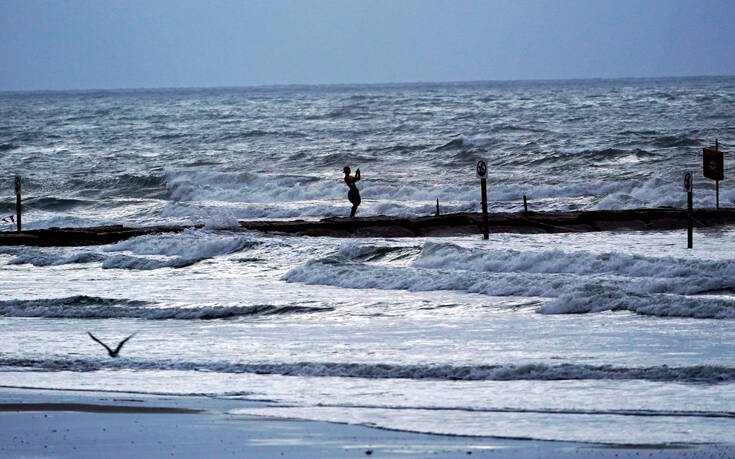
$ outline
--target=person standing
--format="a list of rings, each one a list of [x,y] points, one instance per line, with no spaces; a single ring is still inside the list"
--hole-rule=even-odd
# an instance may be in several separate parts
[[[361,179],[359,167],[354,176],[350,176],[351,170],[349,167],[344,167],[344,173],[345,175],[344,180],[347,186],[349,187],[348,196],[349,201],[352,203],[352,207],[350,217],[354,217],[357,209],[361,202],[361,199],[359,191],[356,186],[355,183]]]

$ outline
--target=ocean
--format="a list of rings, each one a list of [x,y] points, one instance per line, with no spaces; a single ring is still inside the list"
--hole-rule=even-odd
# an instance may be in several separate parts
[[[526,194],[530,210],[543,211],[686,207],[683,173],[694,173],[694,207],[715,207],[714,182],[702,177],[702,148],[718,141],[725,154],[725,179],[720,184],[720,207],[735,207],[735,183],[728,175],[728,153],[735,144],[735,77],[694,78],[587,80],[0,93],[0,218],[15,213],[14,175],[22,176],[23,229],[73,226],[182,224],[202,226],[174,234],[144,236],[110,245],[68,248],[0,247],[0,386],[184,395],[269,402],[261,408],[244,407],[232,413],[333,421],[420,432],[630,445],[733,442],[735,415],[735,228],[696,229],[693,249],[687,250],[685,231],[616,232],[473,236],[434,238],[320,238],[262,234],[238,229],[238,219],[314,219],[350,215],[342,167],[361,168],[359,216],[433,216],[437,199],[442,213],[480,210],[480,189],[474,168],[477,157],[487,159],[489,211],[520,211]],[[112,344],[137,331],[114,360],[86,332]],[[0,230],[13,231],[12,223],[2,222]]]

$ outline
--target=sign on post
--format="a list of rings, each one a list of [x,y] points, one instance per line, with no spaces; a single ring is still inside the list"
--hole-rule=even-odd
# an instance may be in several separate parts
[[[486,160],[482,159],[478,159],[476,163],[476,171],[478,178],[485,179],[487,178],[487,171],[488,169]]]
[[[710,148],[703,148],[703,175],[707,178],[714,180],[724,180],[724,157],[723,152]]]
[[[16,201],[16,218],[17,232],[21,232],[22,227],[21,198],[21,176],[15,176],[14,185],[15,183]]]
[[[686,172],[684,175],[684,189],[687,194],[687,248],[693,248],[693,177],[691,172]]]
[[[684,187],[684,191],[687,192],[691,192],[693,187],[693,180],[692,173],[687,171],[684,175],[684,183],[683,181]]]
[[[716,209],[719,209],[719,181],[724,179],[724,156],[723,152],[719,150],[718,140],[716,138],[714,148],[703,148],[703,175],[707,178],[709,178],[716,181]]]
[[[488,169],[486,160],[482,159],[478,159],[476,162],[476,171],[477,175],[480,179],[481,185],[481,199],[483,218],[483,237],[485,240],[489,239],[488,219],[487,208],[487,200],[486,181]]]

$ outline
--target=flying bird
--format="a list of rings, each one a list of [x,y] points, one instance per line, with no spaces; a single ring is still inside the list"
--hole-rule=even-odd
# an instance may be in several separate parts
[[[125,343],[130,339],[137,334],[137,332],[130,335],[121,341],[114,350],[113,350],[99,339],[95,337],[92,333],[88,331],[88,335],[95,341],[104,347],[107,351],[110,356],[111,357],[115,358],[119,356],[119,353]]]

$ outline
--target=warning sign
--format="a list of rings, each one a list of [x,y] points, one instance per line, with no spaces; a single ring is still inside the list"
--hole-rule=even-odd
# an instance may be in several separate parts
[[[486,178],[487,176],[487,164],[486,160],[482,159],[478,159],[476,163],[476,172],[478,177],[482,179]]]
[[[722,151],[710,148],[703,148],[703,174],[704,176],[713,180],[724,180],[724,156]]]

